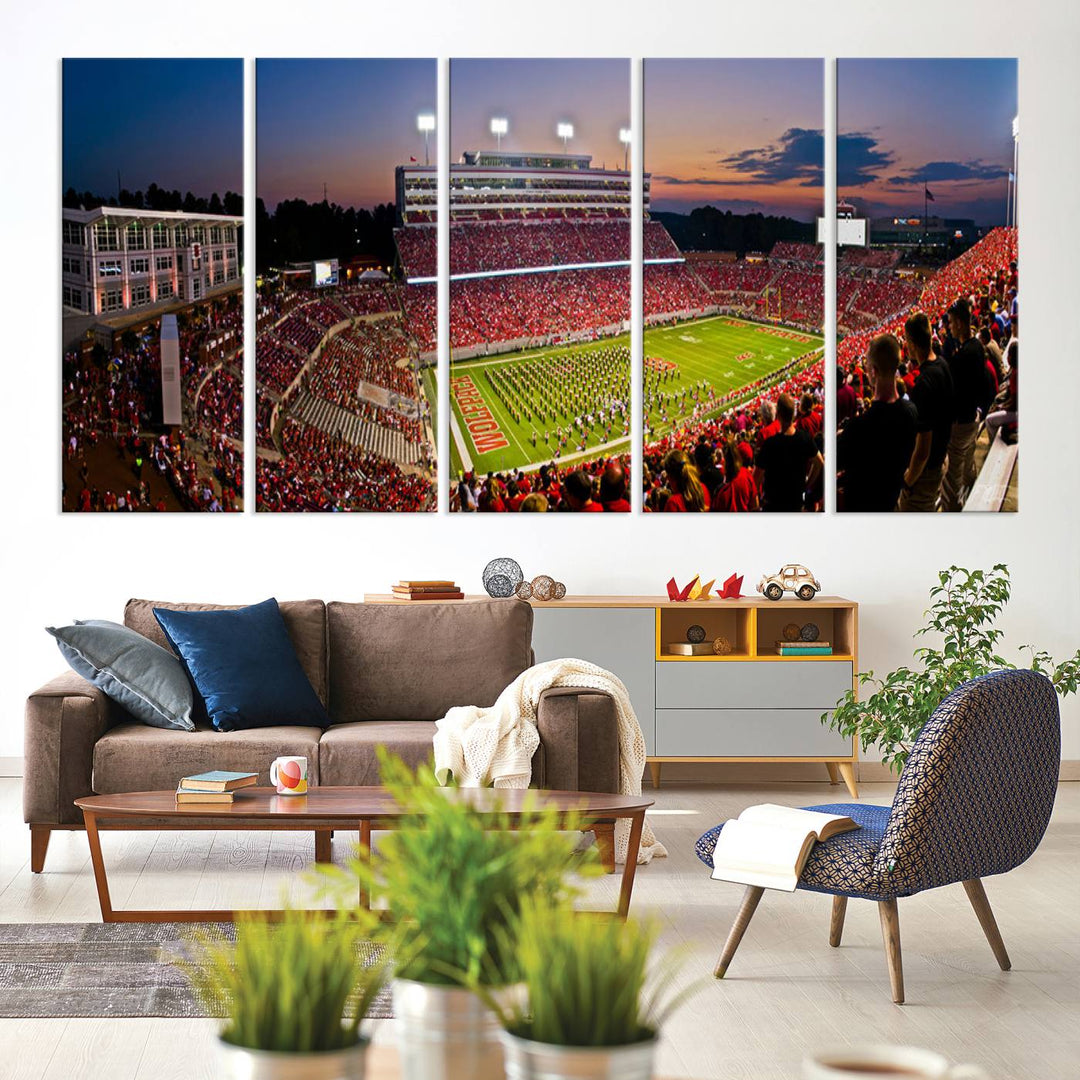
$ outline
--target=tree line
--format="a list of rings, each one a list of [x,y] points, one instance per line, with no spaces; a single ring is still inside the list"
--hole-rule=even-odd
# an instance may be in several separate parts
[[[117,195],[103,196],[87,191],[79,192],[73,187],[69,187],[63,197],[63,208],[89,210],[104,206],[108,207],[157,211],[181,211],[191,213],[221,214],[235,216],[243,216],[243,195],[227,190],[222,197],[216,191],[208,197],[195,195],[189,191],[182,195],[178,189],[168,190],[152,182],[146,190],[131,191],[122,187]]]
[[[346,207],[327,202],[309,203],[302,199],[282,200],[272,212],[268,212],[262,199],[256,199],[256,263],[259,272],[294,262],[305,262],[326,258],[335,258],[344,263],[358,256],[373,257],[384,267],[393,265],[395,254],[393,231],[396,213],[394,203],[376,205],[373,209]]]
[[[712,206],[694,208],[689,214],[666,212],[652,212],[651,217],[663,223],[678,247],[684,251],[734,251],[740,259],[749,251],[768,252],[776,242],[816,242],[816,225],[787,217],[760,214],[733,214],[730,210],[722,211]]]

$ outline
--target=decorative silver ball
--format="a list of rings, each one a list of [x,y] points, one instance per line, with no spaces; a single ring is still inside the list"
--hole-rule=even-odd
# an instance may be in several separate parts
[[[698,644],[703,643],[706,637],[706,631],[700,624],[693,624],[686,630],[686,638],[689,643]]]
[[[501,557],[492,560],[485,566],[482,576],[483,585],[488,595],[497,598],[504,598],[513,596],[518,585],[524,578],[523,572],[519,564],[513,558]]]

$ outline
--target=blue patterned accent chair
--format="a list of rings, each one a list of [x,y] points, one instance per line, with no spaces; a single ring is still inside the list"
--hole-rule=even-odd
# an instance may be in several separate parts
[[[904,1002],[897,899],[957,882],[962,883],[1002,971],[1011,965],[980,879],[1007,872],[1025,861],[1035,851],[1050,821],[1060,766],[1060,719],[1056,691],[1046,676],[1025,670],[1006,670],[980,677],[959,687],[938,706],[916,740],[904,767],[891,808],[854,804],[828,804],[806,809],[849,815],[862,827],[813,846],[796,888],[831,894],[834,898],[829,943],[839,945],[849,896],[878,902],[894,1002]],[[723,978],[764,890],[753,886],[748,887],[714,974]],[[709,866],[722,825],[704,834],[695,845],[699,858]]]

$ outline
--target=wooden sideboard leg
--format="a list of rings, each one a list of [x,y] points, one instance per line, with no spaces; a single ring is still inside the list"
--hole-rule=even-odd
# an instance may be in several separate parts
[[[853,762],[838,762],[837,766],[845,784],[852,798],[856,799],[860,798],[856,781]]]
[[[878,902],[878,906],[883,938],[886,953],[893,1003],[903,1004],[905,1000],[897,900],[893,898]]]
[[[764,892],[763,888],[755,886],[747,886],[739,910],[714,970],[714,978],[723,978],[750,921],[754,914]]]
[[[835,948],[840,946],[844,924],[848,897],[834,894],[833,899],[830,925],[829,942],[830,946]]]
[[[611,874],[615,873],[615,848],[614,823],[597,823],[592,827],[600,860],[605,872]]]
[[[969,899],[1001,970],[1006,971],[1011,970],[1011,962],[984,889],[981,879],[975,878],[961,882]]]
[[[31,869],[33,873],[41,873],[43,870],[47,851],[51,835],[51,827],[31,824],[30,828],[31,836]]]
[[[825,762],[829,778],[830,784],[834,785],[838,785],[841,781],[839,770],[836,762]]]
[[[649,767],[651,775],[652,784],[655,790],[659,788],[661,775],[662,763],[659,761],[649,761]]]
[[[315,861],[318,863],[332,863],[332,831],[323,829],[315,830]]]

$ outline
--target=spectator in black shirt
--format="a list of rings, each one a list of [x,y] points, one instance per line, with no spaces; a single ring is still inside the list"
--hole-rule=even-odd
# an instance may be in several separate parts
[[[972,336],[971,305],[966,299],[960,298],[950,308],[948,314],[950,334],[958,343],[948,361],[954,387],[954,415],[948,450],[948,464],[942,484],[942,510],[953,512],[961,510],[963,505],[962,490],[971,486],[975,479],[974,456],[980,411],[984,416],[994,395],[982,342]]]
[[[837,437],[837,467],[840,473],[839,485],[843,493],[842,510],[849,512],[889,512],[895,510],[905,474],[915,445],[918,416],[915,406],[897,396],[897,374],[901,357],[900,343],[893,334],[881,334],[871,341],[867,356],[867,371],[873,386],[874,397],[869,407],[846,424]]]
[[[795,426],[795,400],[790,394],[781,394],[776,404],[776,416],[781,431],[767,439],[758,454],[755,466],[755,479],[762,494],[762,510],[774,512],[798,512],[803,509],[804,493],[815,481],[823,466],[823,457],[808,434]]]
[[[915,313],[905,322],[905,340],[908,357],[919,369],[910,396],[917,413],[917,433],[914,450],[905,475],[899,510],[907,512],[936,512],[941,485],[943,468],[953,424],[954,408],[952,377],[946,361],[933,355],[930,322],[925,314]]]

